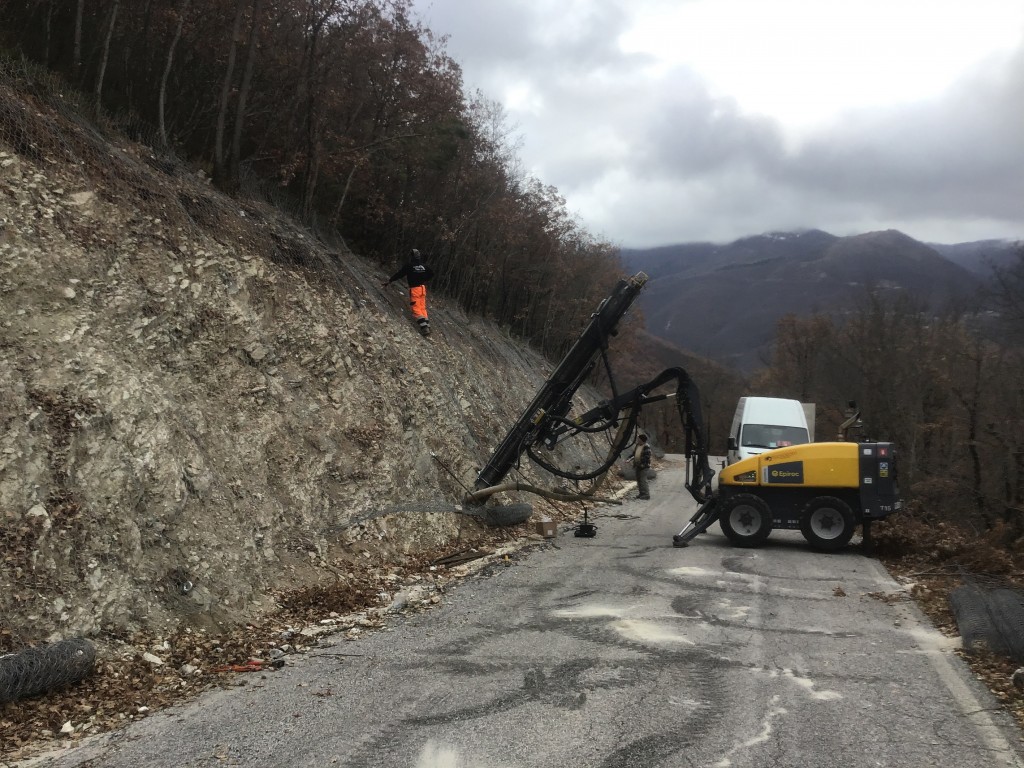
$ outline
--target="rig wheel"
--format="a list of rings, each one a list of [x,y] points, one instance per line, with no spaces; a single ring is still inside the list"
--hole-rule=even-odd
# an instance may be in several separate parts
[[[835,551],[843,548],[849,543],[856,526],[855,516],[847,503],[838,498],[826,496],[813,498],[805,508],[801,521],[801,531],[806,540],[815,548],[824,551]]]
[[[770,535],[772,528],[772,515],[768,504],[761,498],[753,494],[739,493],[723,501],[719,515],[722,531],[735,547],[759,547]]]

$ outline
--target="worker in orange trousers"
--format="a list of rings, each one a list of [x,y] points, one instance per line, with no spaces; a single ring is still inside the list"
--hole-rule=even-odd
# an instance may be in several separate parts
[[[417,323],[423,336],[430,336],[430,329],[426,301],[426,284],[433,276],[432,270],[425,263],[419,250],[412,248],[409,262],[382,284],[385,287],[400,279],[406,279],[408,284],[411,310],[413,318]]]

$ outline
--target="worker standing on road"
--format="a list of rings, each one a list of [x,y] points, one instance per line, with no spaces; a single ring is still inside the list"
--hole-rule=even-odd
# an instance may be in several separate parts
[[[408,284],[411,309],[413,318],[418,323],[422,336],[429,336],[430,330],[426,301],[426,284],[433,276],[433,272],[424,262],[419,250],[412,248],[409,262],[382,284],[383,288],[400,279],[405,278]]]
[[[633,466],[635,470],[638,490],[638,499],[648,500],[650,497],[648,481],[648,470],[651,465],[651,449],[648,443],[648,438],[646,434],[640,433],[637,438],[637,442],[632,461]]]

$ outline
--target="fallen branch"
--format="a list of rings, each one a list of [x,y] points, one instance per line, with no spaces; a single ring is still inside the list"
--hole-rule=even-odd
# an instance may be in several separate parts
[[[432,565],[455,565],[481,558],[492,554],[492,551],[467,550],[439,558],[431,561]]]

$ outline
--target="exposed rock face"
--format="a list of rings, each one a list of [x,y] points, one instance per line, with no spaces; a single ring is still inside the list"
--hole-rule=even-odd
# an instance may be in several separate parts
[[[396,288],[380,291],[381,273],[354,254],[328,250],[267,206],[222,197],[193,172],[132,145],[106,146],[89,131],[1,89],[6,115],[19,114],[21,123],[0,120],[0,551],[0,613],[16,637],[31,641],[99,631],[242,620],[264,609],[268,590],[317,580],[372,545],[403,551],[435,550],[476,525],[452,511],[492,450],[544,379],[544,362],[493,327],[431,298],[434,337],[422,340],[405,313],[406,297]],[[532,475],[531,481],[551,486],[553,479]]]

